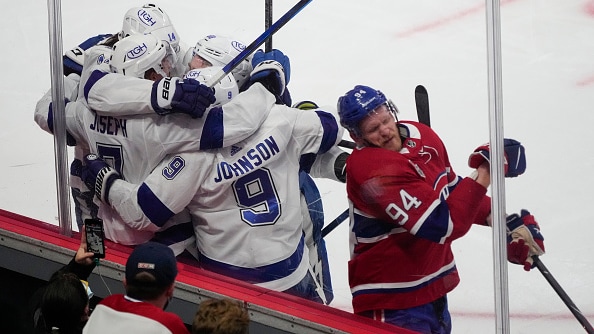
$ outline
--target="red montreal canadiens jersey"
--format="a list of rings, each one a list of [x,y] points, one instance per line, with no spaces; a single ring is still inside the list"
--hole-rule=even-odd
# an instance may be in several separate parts
[[[401,152],[395,152],[381,148],[369,147],[354,150],[347,161],[347,193],[351,207],[350,220],[351,236],[351,259],[349,263],[349,282],[353,298],[353,308],[356,313],[368,310],[383,309],[405,309],[433,301],[455,288],[460,281],[451,249],[451,242],[465,234],[473,223],[483,223],[490,211],[490,202],[485,188],[470,178],[460,179],[452,170],[444,144],[432,129],[418,122],[402,121],[397,125],[404,140]]]

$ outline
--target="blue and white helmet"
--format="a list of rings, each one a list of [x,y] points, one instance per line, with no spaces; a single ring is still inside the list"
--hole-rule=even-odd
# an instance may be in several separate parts
[[[218,35],[209,35],[198,41],[194,48],[193,53],[194,56],[198,56],[209,62],[212,66],[224,66],[229,63],[246,48],[245,44],[238,40],[226,36]],[[251,62],[252,56],[250,55],[236,66],[232,71],[233,75],[237,82],[238,87],[241,87],[247,80],[253,68],[252,67]]]
[[[136,34],[146,34],[150,33],[162,40],[168,42],[171,47],[176,53],[176,54],[180,52],[179,37],[168,15],[158,6],[149,3],[139,7],[130,8],[126,13],[123,20],[122,30],[117,34],[120,40],[128,36]]]
[[[393,114],[397,113],[397,109],[393,103],[385,97],[385,95],[380,91],[364,85],[358,85],[338,99],[337,107],[341,125],[349,131],[360,136],[359,125],[362,120],[382,104],[386,104],[388,108]]]
[[[210,107],[215,107],[223,105],[232,100],[239,92],[238,86],[234,77],[229,73],[222,78],[218,83],[213,86],[216,100]],[[219,66],[213,66],[204,68],[190,70],[184,77],[196,80],[202,84],[206,84],[210,78],[217,74],[223,68]]]
[[[159,74],[164,77],[168,76],[172,67],[173,61],[170,49],[166,47],[164,42],[151,34],[144,35],[140,34],[131,35],[119,41],[114,45],[112,54],[110,60],[110,67],[112,72],[140,78],[144,78],[146,70],[153,69]]]

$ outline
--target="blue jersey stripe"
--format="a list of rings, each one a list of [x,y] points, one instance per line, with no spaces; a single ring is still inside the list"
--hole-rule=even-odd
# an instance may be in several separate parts
[[[162,227],[166,223],[168,219],[172,217],[175,213],[173,212],[164,204],[160,200],[144,182],[139,188],[137,194],[137,201],[140,207],[144,213],[151,221],[151,222],[160,227]]]
[[[299,266],[303,257],[304,247],[304,238],[302,235],[299,245],[293,254],[286,259],[273,264],[254,268],[246,268],[228,264],[211,259],[200,253],[199,254],[199,260],[203,268],[224,275],[250,283],[254,284],[273,281],[282,278],[286,277],[293,273]]]
[[[404,287],[382,287],[362,289],[352,293],[353,297],[360,295],[371,294],[392,294],[405,293],[418,290],[422,288],[426,287],[434,283],[435,281],[447,276],[458,269],[454,265],[453,267],[443,272],[429,280],[422,282],[418,284]],[[385,283],[387,284],[382,285],[389,285],[389,283]],[[377,283],[381,285],[383,283]]]
[[[223,125],[223,109],[220,107],[215,107],[208,112],[207,117],[203,126],[203,131],[202,136],[200,140],[200,150],[220,148],[223,147],[224,126]]]
[[[321,144],[318,153],[323,153],[328,151],[331,147],[335,146],[337,138],[338,130],[338,124],[335,118],[332,114],[319,110],[315,111],[318,116],[323,127],[323,135]]]
[[[106,75],[108,74],[106,73],[98,70],[94,70],[86,82],[84,88],[84,96],[87,101],[88,101],[88,96],[90,91],[94,84]]]

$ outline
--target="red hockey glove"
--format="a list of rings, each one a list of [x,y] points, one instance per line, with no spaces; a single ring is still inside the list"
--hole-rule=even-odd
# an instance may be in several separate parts
[[[527,210],[521,210],[521,215],[513,214],[507,217],[508,238],[508,244],[507,248],[508,256],[508,260],[513,263],[524,265],[524,270],[528,271],[534,267],[532,256],[536,255],[539,256],[545,254],[544,238],[540,232],[540,228],[533,215]]]
[[[504,141],[504,171],[505,177],[516,177],[524,173],[526,168],[525,149],[521,143],[515,140],[506,138]],[[490,148],[488,143],[480,146],[470,155],[468,162],[469,167],[476,169],[485,161],[490,162]]]

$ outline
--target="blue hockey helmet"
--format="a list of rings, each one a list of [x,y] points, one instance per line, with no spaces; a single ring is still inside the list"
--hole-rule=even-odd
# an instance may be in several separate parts
[[[357,85],[343,96],[339,98],[337,107],[341,125],[349,131],[359,136],[359,123],[368,115],[381,105],[386,104],[389,110],[394,114],[397,110],[392,102],[386,98],[384,94],[380,91],[364,85]]]

